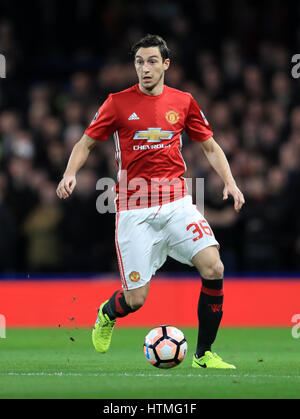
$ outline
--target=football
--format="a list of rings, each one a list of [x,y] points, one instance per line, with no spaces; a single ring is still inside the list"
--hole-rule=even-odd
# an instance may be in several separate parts
[[[151,330],[144,339],[144,353],[146,358],[150,364],[156,367],[165,369],[174,367],[180,364],[184,359],[187,353],[188,344],[182,331],[175,327],[170,325],[161,325]]]

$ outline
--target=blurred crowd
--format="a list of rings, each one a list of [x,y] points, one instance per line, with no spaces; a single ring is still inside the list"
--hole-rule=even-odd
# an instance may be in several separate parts
[[[238,185],[245,195],[246,203],[239,215],[234,211],[232,200],[222,201],[222,181],[209,165],[198,144],[184,136],[183,155],[187,168],[186,177],[205,177],[205,215],[210,223],[221,246],[221,255],[227,273],[300,270],[300,219],[299,215],[300,163],[300,84],[291,74],[291,56],[300,51],[300,32],[294,24],[299,18],[300,7],[288,11],[277,1],[269,2],[271,9],[260,8],[258,13],[249,1],[229,2],[225,11],[214,1],[144,1],[142,9],[139,2],[98,2],[77,0],[71,10],[65,11],[59,2],[38,1],[30,18],[38,24],[33,28],[19,26],[10,2],[3,2],[0,24],[0,51],[7,59],[7,79],[0,79],[0,272],[118,272],[114,243],[114,214],[99,215],[96,210],[96,181],[102,177],[116,178],[115,151],[112,139],[95,147],[77,177],[77,186],[72,197],[64,201],[58,199],[55,192],[74,144],[79,140],[98,108],[110,92],[116,92],[137,83],[136,74],[128,54],[131,44],[149,32],[163,35],[172,51],[171,67],[166,74],[166,84],[192,94],[204,112],[214,132],[214,137],[225,152]],[[191,269],[168,259],[162,270],[181,271]],[[262,20],[268,15],[268,20],[261,28]]]

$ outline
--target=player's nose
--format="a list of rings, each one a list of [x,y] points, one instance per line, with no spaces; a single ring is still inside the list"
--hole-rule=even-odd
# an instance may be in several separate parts
[[[144,75],[148,74],[150,70],[149,69],[147,65],[148,64],[144,64],[142,69],[143,73],[143,75]]]

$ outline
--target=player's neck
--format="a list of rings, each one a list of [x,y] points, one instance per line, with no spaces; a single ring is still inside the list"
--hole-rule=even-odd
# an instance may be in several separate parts
[[[162,79],[162,82],[153,87],[154,88],[150,90],[143,88],[143,87],[139,82],[139,88],[142,93],[151,96],[157,96],[163,93],[164,87],[164,82]]]

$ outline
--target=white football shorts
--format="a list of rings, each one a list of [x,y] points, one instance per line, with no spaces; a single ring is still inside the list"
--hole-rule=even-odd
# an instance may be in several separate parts
[[[192,266],[192,258],[200,251],[210,246],[219,246],[207,221],[192,202],[192,197],[188,195],[180,199],[160,206],[122,211],[116,214],[116,224],[115,237],[116,249],[123,289],[127,290],[134,289],[144,286],[164,263],[168,255],[180,262]]]

